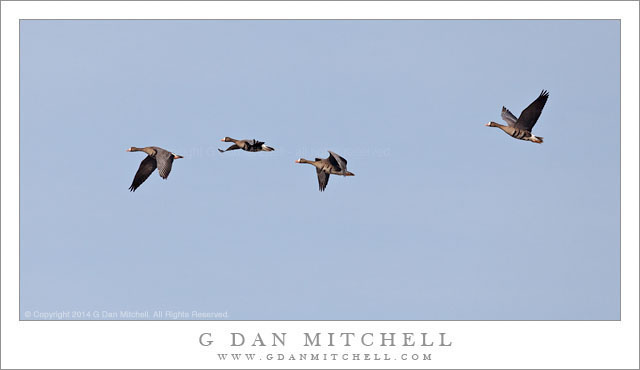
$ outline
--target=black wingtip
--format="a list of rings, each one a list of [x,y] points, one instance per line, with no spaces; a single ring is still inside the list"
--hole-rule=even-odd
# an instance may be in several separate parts
[[[222,153],[225,151],[218,148],[218,150],[221,154]]]
[[[548,97],[549,96],[549,92],[548,91],[543,89],[541,93],[540,92],[540,96]]]

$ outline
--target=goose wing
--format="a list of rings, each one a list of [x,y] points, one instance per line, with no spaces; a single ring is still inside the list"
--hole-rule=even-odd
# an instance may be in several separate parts
[[[337,171],[342,172],[346,171],[347,167],[347,161],[346,159],[331,151],[327,151],[330,153],[329,160],[329,161],[332,165]]]
[[[316,168],[319,186],[319,189],[321,192],[324,191],[327,185],[329,180],[330,174],[325,172],[322,170],[318,168]]]
[[[251,140],[247,140],[245,141],[247,144],[247,150],[253,152],[262,150],[262,145],[265,143],[254,139]]]
[[[146,180],[157,167],[156,159],[151,156],[147,156],[140,164],[139,168],[135,175],[132,183],[128,190],[133,192]]]
[[[514,127],[517,121],[517,117],[514,116],[507,108],[503,106],[501,116],[504,121],[508,123],[508,126],[513,127]]]
[[[237,145],[235,144],[232,145],[227,148],[228,149],[222,150],[218,148],[218,151],[221,153],[223,153],[227,151],[239,149],[241,148]]]
[[[173,161],[174,161],[174,157],[172,153],[167,152],[167,154],[162,153],[164,154],[156,153],[156,160],[159,174],[163,179],[167,179],[171,170]]]
[[[542,91],[538,98],[531,103],[528,107],[523,110],[515,125],[516,128],[525,130],[530,132],[536,123],[539,118],[547,100],[550,94],[545,90]]]
[[[152,147],[156,152],[155,158],[156,160],[159,174],[164,180],[168,177],[171,170],[174,158],[174,154],[164,149],[157,147]]]

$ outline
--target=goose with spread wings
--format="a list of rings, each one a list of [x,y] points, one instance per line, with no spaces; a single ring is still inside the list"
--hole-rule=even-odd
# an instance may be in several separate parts
[[[538,120],[550,94],[546,90],[542,90],[541,94],[526,108],[525,108],[517,119],[507,108],[503,106],[501,115],[502,119],[508,124],[507,126],[491,121],[485,125],[489,127],[497,127],[509,135],[517,139],[539,143],[543,143],[543,137],[536,136],[531,133],[534,126]]]
[[[355,175],[347,170],[347,160],[332,151],[328,151],[330,155],[328,158],[323,159],[319,158],[315,158],[315,161],[307,160],[303,158],[296,160],[296,163],[307,163],[313,165],[316,169],[320,192],[324,191],[328,183],[330,175],[354,176]]]
[[[159,174],[163,179],[167,179],[171,170],[173,161],[175,159],[183,158],[183,156],[178,155],[158,147],[152,146],[143,148],[131,147],[126,152],[134,152],[141,151],[146,153],[147,155],[140,164],[129,190],[133,193],[153,172],[157,167]]]
[[[234,144],[224,150],[218,149],[219,153],[223,153],[227,151],[240,149],[251,152],[268,151],[274,151],[275,149],[264,144],[264,142],[253,139],[249,140],[238,140],[228,137],[221,139],[222,142],[233,142]]]

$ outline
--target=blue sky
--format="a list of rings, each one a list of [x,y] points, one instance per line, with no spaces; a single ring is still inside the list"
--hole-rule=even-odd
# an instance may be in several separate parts
[[[25,311],[119,310],[227,311],[229,319],[401,319],[434,320],[619,319],[620,137],[620,42],[618,21],[22,21],[20,27],[20,224],[21,318]],[[484,123],[499,120],[503,104],[517,116],[545,88],[551,95],[533,133],[546,139],[543,145],[515,140]],[[127,190],[144,154],[124,152],[129,146],[159,146],[186,157],[175,162],[167,182],[154,173],[134,194]],[[326,157],[329,149],[347,158],[354,177],[332,176],[325,193],[318,192],[314,167],[293,163],[298,158]],[[277,149],[272,153],[217,152],[223,136],[260,139]]]

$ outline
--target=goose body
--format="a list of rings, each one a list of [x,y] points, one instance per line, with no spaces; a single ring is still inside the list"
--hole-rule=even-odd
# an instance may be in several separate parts
[[[268,151],[274,151],[275,149],[271,147],[264,145],[265,143],[254,139],[248,140],[247,139],[243,140],[236,140],[230,137],[226,137],[220,140],[223,142],[233,142],[234,144],[229,147],[225,150],[218,149],[221,153],[232,150],[240,149],[251,152]]]
[[[317,158],[313,161],[307,160],[303,158],[296,160],[296,163],[305,163],[313,165],[316,169],[320,192],[324,191],[328,183],[330,174],[346,176],[353,176],[355,175],[347,170],[347,160],[332,151],[328,151],[330,155],[326,159]]]
[[[147,155],[140,164],[129,190],[133,192],[150,176],[157,167],[160,176],[164,179],[167,179],[171,170],[173,161],[175,159],[183,158],[183,156],[178,155],[158,147],[152,146],[142,148],[132,147],[126,150],[129,152],[134,152],[141,151],[146,153]]]
[[[539,143],[543,143],[543,137],[534,136],[531,131],[539,118],[549,95],[547,91],[543,90],[536,100],[535,100],[526,108],[522,112],[519,118],[516,118],[507,108],[503,106],[501,116],[504,121],[507,122],[507,126],[491,121],[485,125],[489,127],[497,127],[509,135],[517,139]]]

